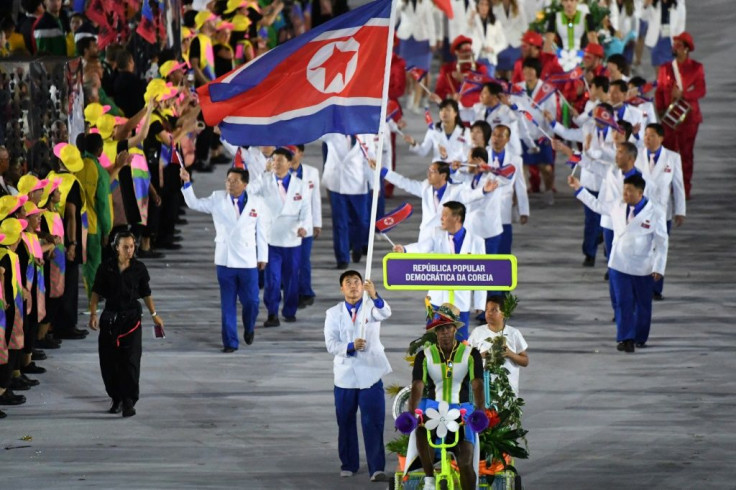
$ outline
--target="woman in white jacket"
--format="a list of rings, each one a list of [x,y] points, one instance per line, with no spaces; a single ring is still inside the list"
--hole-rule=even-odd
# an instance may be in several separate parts
[[[528,28],[528,21],[523,9],[520,8],[517,0],[493,0],[493,13],[503,30],[507,45],[503,50],[497,53],[497,63],[496,70],[498,77],[510,79],[514,64],[521,56],[521,39],[524,33]]]
[[[686,11],[685,0],[644,0],[644,9],[642,15],[642,20],[646,21],[648,25],[644,38],[645,45],[651,49],[651,55],[652,65],[656,67],[666,63],[672,61],[672,38],[685,31],[686,23]]]
[[[497,63],[497,55],[508,45],[502,28],[491,9],[491,5],[490,0],[478,0],[476,5],[476,10],[471,12],[468,22],[471,36],[473,40],[472,44],[475,57],[478,63],[485,65],[488,71],[488,75],[492,77],[494,76]]]
[[[396,30],[396,35],[399,40],[399,55],[405,60],[407,68],[413,66],[425,71],[427,75],[422,82],[426,87],[430,85],[429,73],[431,58],[437,42],[437,30],[435,26],[434,6],[431,0],[402,0],[399,7],[400,11],[399,24]],[[423,90],[412,76],[408,76],[409,91],[413,94],[408,108],[416,113],[421,105]]]

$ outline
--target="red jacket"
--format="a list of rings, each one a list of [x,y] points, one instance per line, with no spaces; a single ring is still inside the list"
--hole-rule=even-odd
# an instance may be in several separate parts
[[[706,87],[704,69],[702,64],[688,58],[683,63],[678,64],[683,86],[682,96],[687,102],[691,104],[691,111],[687,117],[686,121],[692,123],[700,123],[703,119],[698,100],[706,95]],[[658,74],[657,85],[655,96],[655,103],[657,110],[661,113],[665,111],[672,102],[672,89],[676,84],[674,72],[671,63],[667,63],[660,66]]]
[[[399,97],[403,96],[406,88],[406,64],[405,60],[395,53],[393,53],[390,68],[388,98],[398,103],[399,111],[394,118],[396,122],[402,117],[403,113],[399,99]]]
[[[456,71],[457,61],[442,64],[438,77],[435,89],[435,93],[441,98],[444,99],[460,91],[462,85],[462,81],[459,82],[453,78],[452,74]],[[461,97],[460,104],[465,107],[471,107],[479,101],[479,92],[474,92]],[[477,64],[474,72],[487,75],[487,68],[483,65]],[[462,66],[461,73],[465,74],[471,72],[471,65],[468,63]]]
[[[563,73],[564,71],[560,65],[557,56],[554,54],[545,52],[541,52],[539,58],[542,64],[542,70],[539,78],[542,80],[546,80],[550,75],[558,73]],[[522,69],[524,58],[520,57],[515,63],[511,83],[518,83],[524,81]]]

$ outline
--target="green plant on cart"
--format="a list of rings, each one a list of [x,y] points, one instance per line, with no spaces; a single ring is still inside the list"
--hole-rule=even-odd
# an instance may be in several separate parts
[[[409,441],[409,435],[400,434],[385,446],[386,450],[399,456],[405,457],[407,453],[408,449]]]

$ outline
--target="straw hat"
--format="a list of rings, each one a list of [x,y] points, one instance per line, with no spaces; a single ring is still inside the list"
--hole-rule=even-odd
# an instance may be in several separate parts
[[[432,320],[426,325],[426,330],[431,330],[439,326],[449,325],[453,325],[457,328],[461,328],[465,323],[459,320],[460,312],[457,307],[450,303],[443,303],[434,313]]]

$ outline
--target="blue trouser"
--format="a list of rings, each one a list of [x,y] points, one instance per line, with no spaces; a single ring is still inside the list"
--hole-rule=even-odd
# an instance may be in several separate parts
[[[284,304],[282,312],[285,317],[294,317],[296,313],[298,304],[298,269],[299,247],[281,247],[269,245],[269,258],[265,273],[264,302],[270,315],[277,315],[281,297],[282,286],[284,293]]]
[[[501,241],[499,245],[499,254],[511,254],[512,243],[513,239],[513,230],[511,224],[503,224],[503,231],[501,235]]]
[[[613,234],[613,230],[606,228],[602,228],[603,232],[604,241],[605,249],[605,253],[606,257],[609,257],[611,252],[614,233]],[[609,293],[611,301],[612,308],[615,314],[617,305],[615,293],[612,283],[610,279],[610,267],[609,270]]]
[[[500,249],[503,236],[503,233],[502,233],[495,236],[484,239],[485,243],[485,254],[497,254],[501,253]]]
[[[313,242],[313,236],[302,238],[302,243],[299,249],[298,292],[298,297],[314,297],[315,295],[311,283],[311,254]]]
[[[367,246],[370,216],[369,199],[369,194],[355,195],[349,195],[328,191],[332,210],[333,226],[333,247],[335,256],[338,263],[350,263],[350,251],[361,251]]]
[[[620,272],[614,269],[609,269],[609,277],[616,295],[617,305],[615,312],[617,328],[617,341],[633,340],[638,343],[646,342],[648,338],[651,324],[652,308],[652,287],[653,279],[651,275],[641,276],[636,276]]]
[[[470,311],[465,311],[460,313],[458,320],[464,323],[463,327],[458,328],[456,334],[456,339],[463,341],[467,340],[469,337],[469,325]],[[434,304],[430,305],[435,312],[438,308],[438,306]]]
[[[258,314],[259,304],[259,296],[257,268],[231,268],[218,265],[216,269],[218,282],[220,287],[221,307],[222,339],[224,347],[238,348],[237,312],[237,298],[242,303],[242,316],[245,332],[252,332],[254,328]]]
[[[662,276],[662,278],[656,281],[654,281],[653,286],[653,292],[656,294],[662,294],[663,290],[664,280],[664,276]],[[672,224],[672,220],[667,220],[667,224],[666,222],[668,236],[670,235]]]
[[[385,453],[383,439],[385,411],[385,402],[383,385],[381,379],[368,389],[346,389],[335,386],[334,391],[336,414],[338,426],[338,450],[341,463],[341,470],[355,472],[359,470],[359,454],[356,415],[359,407],[361,414],[361,422],[366,455],[370,475],[377,471],[385,471]]]
[[[595,258],[597,253],[598,243],[598,238],[601,232],[600,222],[601,218],[600,214],[596,213],[586,206],[583,206],[584,212],[584,235],[583,239],[582,250],[585,256]],[[597,198],[598,196],[598,192],[588,190],[588,192]]]

